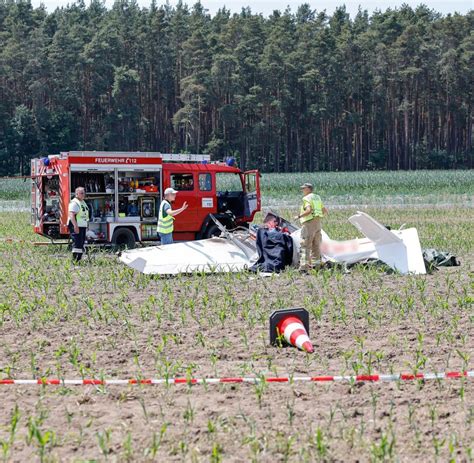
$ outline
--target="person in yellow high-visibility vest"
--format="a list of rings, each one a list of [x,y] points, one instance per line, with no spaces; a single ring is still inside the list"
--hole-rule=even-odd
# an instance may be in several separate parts
[[[305,183],[300,187],[304,194],[299,215],[294,218],[299,219],[302,226],[301,233],[300,260],[300,271],[306,271],[312,268],[318,268],[321,264],[321,255],[320,251],[321,237],[321,218],[328,214],[328,210],[323,204],[319,195],[313,194],[313,185],[309,183]]]
[[[78,187],[75,191],[75,196],[69,204],[68,211],[68,221],[67,225],[73,241],[72,254],[74,262],[79,262],[83,256],[86,237],[86,233],[89,220],[89,208],[85,200],[85,195],[86,195],[84,187]]]
[[[188,206],[186,201],[180,209],[172,210],[171,203],[175,201],[178,192],[172,188],[167,188],[164,192],[164,198],[160,205],[159,212],[157,232],[159,236],[162,245],[173,244],[174,217],[186,210]]]

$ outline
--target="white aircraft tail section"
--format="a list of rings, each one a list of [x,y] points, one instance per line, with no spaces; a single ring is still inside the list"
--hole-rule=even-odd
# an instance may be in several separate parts
[[[411,273],[418,274],[425,274],[426,272],[417,230],[413,228],[395,231],[391,231],[365,213],[359,211],[348,219],[358,230],[374,243],[378,258],[396,270],[403,274]]]

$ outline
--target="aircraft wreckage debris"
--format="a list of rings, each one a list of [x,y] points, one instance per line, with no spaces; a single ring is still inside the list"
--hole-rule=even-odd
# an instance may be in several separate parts
[[[231,233],[214,218],[221,231],[221,236],[197,241],[191,241],[131,250],[122,252],[119,258],[126,265],[145,274],[174,275],[182,273],[217,273],[238,272],[250,268],[258,259],[254,230],[238,230]],[[389,230],[365,212],[358,212],[348,220],[366,237],[343,241],[332,240],[323,230],[321,246],[323,261],[344,264],[352,264],[372,259],[379,259],[401,274],[425,274],[426,271],[418,234],[416,228]],[[292,265],[297,267],[300,243],[300,229],[276,215],[273,211],[269,213],[278,217],[282,226],[287,228],[293,241],[294,252]]]

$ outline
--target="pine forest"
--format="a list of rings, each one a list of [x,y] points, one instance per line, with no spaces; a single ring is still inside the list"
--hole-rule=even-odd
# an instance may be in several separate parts
[[[142,8],[133,0],[117,0],[110,9],[98,0],[86,4],[81,1],[53,11],[33,7],[29,0],[0,0],[0,175],[29,174],[29,159],[42,154],[73,150],[102,150],[210,153],[213,159],[236,158],[241,168],[258,168],[266,172],[288,172],[391,169],[473,168],[472,126],[474,81],[474,13],[442,15],[422,5],[368,13],[362,9],[352,18],[342,5],[332,14],[313,10],[305,3],[296,10],[275,11],[269,17],[254,13],[249,7],[234,14],[223,8],[211,16],[201,3],[175,5],[153,3]]]

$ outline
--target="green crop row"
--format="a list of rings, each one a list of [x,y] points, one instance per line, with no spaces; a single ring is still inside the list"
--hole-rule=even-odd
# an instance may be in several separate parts
[[[471,202],[474,195],[474,170],[440,171],[432,171],[334,172],[263,174],[261,179],[262,197],[266,199],[275,199],[291,197],[299,194],[299,187],[302,183],[309,182],[313,183],[320,196],[334,198],[341,197],[343,204],[356,198],[359,202],[365,199],[372,204],[374,199],[388,196],[393,197],[396,203],[403,203],[403,196],[425,196],[431,198],[430,203],[437,202],[435,198],[440,198],[444,196],[454,199],[453,195],[460,195],[466,200]],[[10,179],[0,179],[0,200],[24,199],[29,197],[31,185],[29,181]]]
[[[411,171],[335,172],[268,174],[264,174],[262,178],[262,191],[271,196],[283,197],[290,193],[297,193],[301,184],[307,182],[312,183],[320,194],[326,196],[349,195],[421,195],[428,194],[432,195],[451,194],[474,195],[474,170],[469,170],[457,171]]]
[[[0,178],[0,200],[10,200],[25,199],[29,198],[31,189],[31,182],[27,179],[12,179]]]

